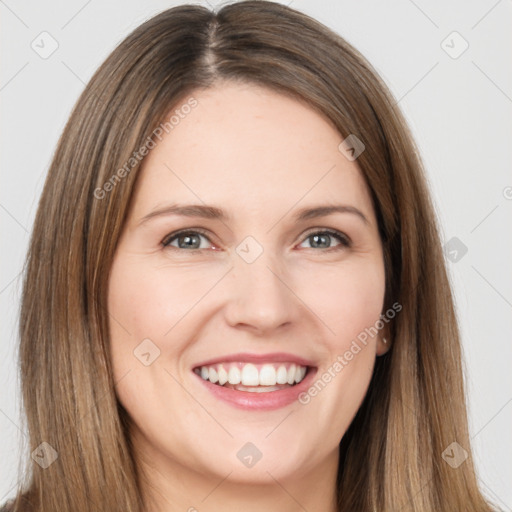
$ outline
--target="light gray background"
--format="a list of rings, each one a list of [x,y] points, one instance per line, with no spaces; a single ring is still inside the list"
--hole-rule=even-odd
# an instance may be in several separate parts
[[[290,5],[309,14],[341,34],[367,57],[389,85],[409,121],[424,159],[443,231],[443,244],[456,237],[469,249],[465,255],[445,252],[456,295],[465,351],[471,438],[483,492],[505,510],[512,511],[512,433],[511,338],[512,329],[511,230],[512,176],[509,169],[512,159],[512,107],[511,36],[512,4],[510,0],[454,1],[346,1],[324,0],[317,2],[293,0]],[[20,416],[16,365],[17,323],[20,289],[20,273],[42,185],[59,136],[72,107],[95,69],[130,31],[152,15],[181,2],[151,1],[31,1],[0,0],[2,61],[0,87],[2,141],[1,154],[0,224],[2,228],[0,290],[2,356],[0,360],[0,503],[14,494],[21,443],[26,438]],[[31,42],[50,48],[50,39],[41,44],[42,31],[47,31],[58,43],[58,49],[45,60],[31,48]],[[463,48],[464,42],[451,34],[456,30],[470,46],[457,58],[451,58]]]

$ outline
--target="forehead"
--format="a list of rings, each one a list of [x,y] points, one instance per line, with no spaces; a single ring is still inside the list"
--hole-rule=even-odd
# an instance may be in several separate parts
[[[192,91],[180,104],[175,105],[167,117],[173,116],[173,126],[146,156],[139,178],[133,208],[136,215],[143,215],[153,208],[172,202],[213,204],[238,214],[256,214],[261,221],[267,216],[270,223],[278,212],[284,212],[297,205],[347,202],[364,209],[371,219],[372,209],[369,194],[360,170],[355,161],[350,161],[337,149],[343,138],[327,119],[305,104],[271,90],[250,84],[237,84],[227,83],[209,89]],[[193,109],[182,108],[192,97],[198,103]]]

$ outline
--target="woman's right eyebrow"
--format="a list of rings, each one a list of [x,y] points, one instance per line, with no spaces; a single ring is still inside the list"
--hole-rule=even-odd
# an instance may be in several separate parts
[[[232,217],[221,208],[209,205],[191,204],[186,205],[170,204],[160,208],[154,209],[139,220],[137,226],[157,217],[168,216],[172,215],[199,218],[212,219],[217,219],[223,221],[229,221]],[[355,215],[362,220],[365,224],[369,225],[368,219],[360,209],[350,205],[317,205],[319,206],[305,207],[296,212],[294,219],[298,222],[314,218],[323,217],[337,213],[347,213]]]
[[[169,216],[173,215],[191,217],[210,219],[218,219],[224,221],[230,221],[230,216],[225,211],[220,208],[212,206],[194,204],[186,205],[171,204],[155,209],[147,214],[139,220],[137,225],[140,225],[154,218],[164,216]]]

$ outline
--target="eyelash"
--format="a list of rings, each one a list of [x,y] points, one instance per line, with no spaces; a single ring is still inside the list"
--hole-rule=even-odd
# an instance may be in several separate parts
[[[351,241],[346,235],[339,231],[327,228],[328,229],[320,229],[315,231],[311,231],[305,235],[304,241],[305,240],[315,234],[329,235],[337,239],[341,244],[340,246],[325,248],[323,252],[340,250],[344,248],[351,248]],[[161,242],[164,248],[169,248],[179,250],[184,250],[190,252],[197,252],[205,250],[203,249],[187,249],[171,246],[169,244],[180,236],[195,234],[199,234],[205,237],[211,242],[206,232],[199,228],[189,229],[191,228],[172,233],[165,237],[163,241]]]

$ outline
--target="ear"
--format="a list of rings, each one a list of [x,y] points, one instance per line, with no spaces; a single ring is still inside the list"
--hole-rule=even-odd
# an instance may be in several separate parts
[[[376,355],[379,356],[383,355],[388,352],[391,346],[391,342],[389,330],[386,328],[382,329],[377,338]]]

